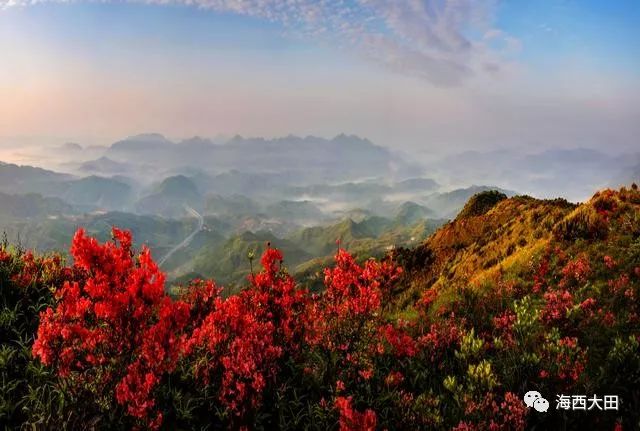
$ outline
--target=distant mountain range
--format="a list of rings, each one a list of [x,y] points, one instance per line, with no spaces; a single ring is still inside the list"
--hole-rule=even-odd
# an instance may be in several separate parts
[[[151,247],[156,258],[160,259],[197,228],[197,224],[187,210],[200,212],[205,222],[187,246],[174,252],[164,266],[170,276],[179,279],[189,274],[214,275],[223,282],[235,284],[250,271],[248,256],[249,251],[262,249],[268,241],[286,249],[292,269],[311,278],[319,263],[327,260],[336,249],[336,240],[359,256],[381,255],[393,247],[409,245],[422,240],[442,222],[438,217],[442,210],[429,208],[418,202],[436,196],[437,182],[427,178],[413,178],[397,182],[382,183],[372,180],[331,185],[294,186],[293,178],[284,187],[276,188],[277,182],[289,176],[269,173],[244,175],[239,170],[211,176],[199,170],[166,177],[160,181],[145,185],[123,175],[108,177],[94,175],[79,177],[29,167],[1,164],[0,175],[13,175],[21,180],[14,189],[30,192],[14,194],[0,192],[0,227],[11,240],[42,251],[55,250],[64,251],[75,230],[81,226],[100,239],[108,240],[111,226],[116,225],[132,231],[138,241]],[[257,189],[247,195],[237,193],[238,189]],[[402,200],[407,195],[416,195],[417,201]],[[340,203],[340,209],[336,209],[331,203]],[[444,209],[448,211],[456,204],[451,204]]]
[[[128,137],[105,147],[85,146],[68,144],[56,150],[56,159],[63,159],[59,169],[80,176],[94,175],[107,177],[126,176],[145,186],[160,182],[168,176],[183,175],[193,179],[203,194],[239,194],[252,197],[269,195],[266,200],[288,200],[292,197],[281,193],[287,186],[312,195],[321,189],[322,194],[349,199],[363,189],[367,192],[386,188],[393,182],[395,194],[412,193],[417,189],[439,192],[443,185],[446,189],[463,188],[471,184],[488,184],[538,197],[562,196],[572,201],[585,200],[594,189],[617,186],[638,180],[640,173],[640,152],[619,155],[607,153],[604,144],[602,149],[589,148],[524,150],[512,148],[484,151],[467,151],[442,157],[431,156],[428,163],[404,153],[395,152],[357,136],[342,134],[330,139],[311,136],[301,137],[291,135],[272,139],[235,136],[229,139],[196,137],[175,141],[155,132]],[[303,192],[297,199],[305,200]]]
[[[39,168],[28,166],[20,166],[13,164],[0,162],[0,191],[13,194],[27,193],[54,192],[60,183],[73,179],[71,175],[62,174]]]
[[[132,169],[134,168],[128,163],[124,163],[115,161],[105,156],[104,156],[97,159],[81,163],[78,169],[83,172],[98,174],[105,174],[109,175],[118,174],[133,174]]]
[[[605,187],[618,187],[640,179],[640,153],[620,155],[611,155],[605,151],[583,148],[545,150],[533,153],[525,153],[515,150],[500,150],[483,152],[471,151],[460,153],[437,160],[427,165],[427,171],[434,177],[448,184],[463,184],[476,183],[481,179],[483,183],[498,184],[503,187],[539,197],[547,198],[561,196],[573,201],[582,201],[591,196],[593,190]]]
[[[177,281],[191,275],[212,276],[232,286],[250,272],[248,253],[262,250],[268,241],[286,250],[289,268],[314,283],[322,278],[316,270],[330,258],[338,241],[361,259],[384,254],[396,247],[411,247],[427,238],[435,228],[457,217],[477,216],[500,201],[525,193],[575,198],[602,186],[639,181],[640,156],[614,157],[598,151],[582,149],[545,151],[526,155],[510,150],[460,153],[424,167],[357,136],[339,135],[332,139],[290,136],[274,139],[234,137],[225,141],[195,138],[174,142],[157,133],[130,137],[103,148],[67,144],[56,151],[67,158],[63,164],[68,173],[0,162],[0,229],[12,240],[43,251],[66,249],[76,228],[83,226],[100,239],[108,239],[112,224],[133,231],[139,245],[148,244],[157,260],[167,255],[162,267]],[[186,246],[175,248],[188,238]]]
[[[411,163],[391,153],[388,149],[375,145],[366,139],[355,136],[339,135],[332,139],[290,136],[274,139],[233,137],[224,144],[218,144],[211,140],[197,137],[175,143],[159,134],[145,134],[131,137],[117,142],[110,146],[105,154],[110,162],[131,164],[141,160],[162,170],[174,169],[181,166],[197,168],[211,174],[235,170],[256,173],[287,173],[294,174],[298,182],[309,184],[342,181],[352,179],[387,176],[399,173],[406,178],[421,175],[423,170],[419,165]],[[103,160],[97,167],[103,168],[107,161]],[[123,169],[123,165],[112,165],[119,170]]]

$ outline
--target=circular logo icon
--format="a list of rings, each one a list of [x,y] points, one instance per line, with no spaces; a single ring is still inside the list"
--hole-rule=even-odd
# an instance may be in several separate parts
[[[542,395],[539,392],[535,391],[529,391],[525,394],[524,399],[524,401],[526,405],[526,406],[530,408],[534,406],[534,402],[538,399],[542,399]]]
[[[538,398],[534,401],[533,405],[534,409],[539,412],[546,412],[549,408],[549,403],[546,399],[542,398]]]

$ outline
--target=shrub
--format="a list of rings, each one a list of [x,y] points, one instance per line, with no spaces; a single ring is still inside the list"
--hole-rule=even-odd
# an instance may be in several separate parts
[[[584,239],[591,240],[604,238],[608,231],[608,225],[604,216],[591,206],[581,206],[554,227],[553,232],[557,239],[565,241],[574,241],[580,239]]]
[[[164,292],[164,277],[146,249],[134,252],[129,233],[114,229],[114,240],[102,245],[79,230],[72,244],[73,265],[68,267],[58,258],[0,249],[0,276],[2,297],[0,367],[4,381],[0,419],[11,427],[44,427],[112,429],[150,428],[179,429],[444,429],[473,430],[573,429],[591,425],[599,429],[632,428],[640,421],[638,399],[640,319],[638,305],[640,267],[635,238],[617,212],[633,210],[604,202],[598,204],[611,227],[606,243],[552,239],[531,256],[530,264],[509,267],[480,283],[460,284],[442,277],[436,286],[426,284],[416,304],[401,313],[389,306],[406,276],[392,260],[358,262],[342,248],[335,255],[335,264],[324,270],[324,291],[315,295],[300,287],[282,265],[283,255],[270,247],[261,258],[262,267],[235,296],[225,297],[213,281],[194,280],[174,301]],[[616,414],[567,415],[552,409],[545,415],[535,414],[520,401],[524,391],[536,389],[550,399],[559,393],[619,394],[624,401]],[[405,261],[419,266],[408,254]]]
[[[100,244],[79,230],[74,237],[71,252],[74,259],[74,269],[84,274],[79,280],[67,281],[56,292],[56,304],[41,313],[37,337],[33,345],[33,354],[44,364],[53,368],[78,402],[85,404],[83,412],[98,415],[118,415],[123,413],[151,428],[158,428],[162,421],[162,413],[157,410],[154,394],[163,378],[175,369],[184,339],[180,332],[187,322],[189,311],[186,303],[172,301],[164,291],[164,276],[152,259],[149,250],[144,247],[140,255],[134,255],[131,248],[131,235],[127,232],[113,229],[114,242]]]

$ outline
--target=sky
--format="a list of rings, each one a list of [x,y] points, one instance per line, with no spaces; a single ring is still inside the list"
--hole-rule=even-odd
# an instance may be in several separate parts
[[[19,148],[77,142],[83,145],[104,145],[137,133],[160,132],[173,139],[190,137],[315,135],[330,137],[340,133],[357,134],[380,144],[418,157],[459,151],[510,148],[534,151],[542,149],[588,147],[615,153],[637,150],[640,122],[640,1],[634,0],[603,1],[599,0],[476,1],[470,0],[182,0],[100,1],[0,0],[0,160],[15,158]]]

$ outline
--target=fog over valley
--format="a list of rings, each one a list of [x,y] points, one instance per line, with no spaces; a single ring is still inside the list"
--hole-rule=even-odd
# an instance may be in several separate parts
[[[482,191],[497,190],[509,196],[526,194],[541,198],[561,197],[576,202],[589,197],[593,190],[632,182],[640,170],[640,156],[636,153],[614,156],[590,149],[557,150],[523,153],[511,150],[483,152],[467,151],[421,162],[357,136],[341,134],[332,138],[286,136],[274,139],[233,137],[211,139],[196,137],[175,142],[155,132],[125,138],[107,146],[84,146],[76,142],[53,147],[25,148],[21,156],[39,160],[39,167],[3,162],[0,167],[0,228],[10,240],[42,251],[57,250],[65,252],[73,232],[81,225],[100,238],[108,238],[113,224],[131,230],[139,244],[147,243],[173,279],[195,275],[214,276],[228,282],[240,281],[248,270],[247,254],[270,242],[293,251],[287,254],[294,269],[305,272],[332,254],[336,239],[355,250],[365,250],[368,255],[382,254],[392,248],[419,244],[438,226],[455,217],[470,197]]]

